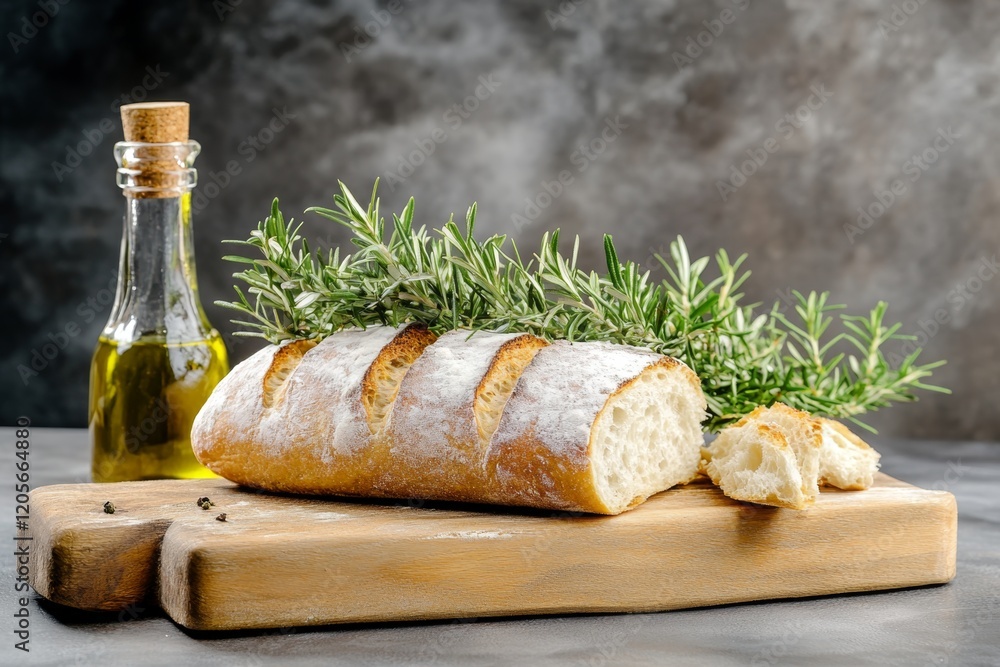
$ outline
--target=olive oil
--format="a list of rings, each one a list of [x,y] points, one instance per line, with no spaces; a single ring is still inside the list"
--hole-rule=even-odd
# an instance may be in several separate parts
[[[104,482],[166,478],[193,478],[214,477],[213,473],[198,463],[192,451],[190,441],[191,425],[201,406],[228,370],[226,351],[221,336],[214,330],[206,340],[171,344],[161,339],[142,339],[130,344],[120,344],[105,337],[100,338],[92,361],[91,380],[90,430],[93,447],[93,481]]]
[[[110,317],[99,338],[91,363],[89,415],[93,480],[103,482],[172,478],[202,478],[214,475],[196,461],[190,443],[191,428],[197,413],[229,369],[225,346],[219,333],[211,326],[200,303],[194,259],[191,193],[198,179],[193,164],[201,145],[188,139],[188,107],[186,103],[137,103],[121,107],[126,140],[115,145],[118,182],[126,199],[117,290]]]

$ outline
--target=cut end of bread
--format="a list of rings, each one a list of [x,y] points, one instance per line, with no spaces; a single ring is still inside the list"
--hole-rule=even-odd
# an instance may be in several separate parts
[[[591,429],[590,448],[594,486],[610,514],[616,514],[640,504],[650,496],[678,484],[689,482],[697,475],[703,440],[700,424],[706,405],[699,383],[687,367],[669,357],[651,365],[609,397]],[[693,378],[681,377],[691,373]]]
[[[820,424],[823,442],[820,455],[819,470],[820,483],[846,490],[863,490],[870,487],[879,468],[880,454],[859,438],[844,425],[836,421],[823,418],[816,418]]]
[[[420,356],[426,347],[435,341],[437,336],[422,325],[410,325],[401,331],[381,352],[366,373],[362,385],[362,403],[364,407],[370,432],[374,435],[382,429],[397,395],[403,378],[411,366]]]
[[[270,367],[264,375],[263,382],[262,404],[265,408],[269,409],[280,403],[287,390],[287,382],[292,373],[298,366],[306,353],[317,345],[316,341],[310,340],[295,340],[280,347],[274,355]]]
[[[539,350],[549,344],[545,340],[529,334],[525,334],[506,342],[499,348],[490,366],[476,390],[474,406],[474,411],[480,442],[486,447],[497,428],[505,406],[520,376]]]

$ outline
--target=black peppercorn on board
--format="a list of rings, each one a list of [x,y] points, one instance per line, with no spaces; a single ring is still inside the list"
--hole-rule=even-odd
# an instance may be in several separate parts
[[[646,612],[739,602],[897,588],[948,582],[955,574],[956,504],[949,492],[923,490],[879,474],[875,486],[864,492],[824,491],[811,509],[798,511],[739,503],[703,481],[674,488],[619,516],[597,516],[414,501],[395,502],[314,498],[258,493],[224,480],[176,480],[47,486],[31,491],[31,525],[17,537],[30,539],[30,582],[38,594],[57,603],[85,610],[117,610],[154,597],[175,622],[194,630],[228,630],[360,622],[594,612]]]

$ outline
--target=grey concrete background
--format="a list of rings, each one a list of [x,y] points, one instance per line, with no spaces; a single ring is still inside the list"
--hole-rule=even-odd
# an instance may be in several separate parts
[[[997,345],[999,282],[993,262],[1000,241],[998,138],[1000,5],[982,0],[940,2],[853,0],[835,3],[725,0],[421,3],[220,0],[213,3],[67,3],[32,32],[35,3],[7,3],[3,9],[1,248],[0,423],[27,413],[37,425],[84,425],[89,356],[108,309],[84,305],[105,290],[116,268],[123,200],[114,182],[113,142],[121,138],[116,99],[185,99],[193,104],[192,136],[203,144],[195,231],[203,300],[216,327],[230,333],[227,314],[210,303],[230,296],[232,267],[219,261],[222,238],[245,238],[278,195],[285,213],[299,216],[308,205],[328,205],[339,178],[363,194],[380,175],[385,209],[398,211],[413,194],[420,222],[436,225],[478,200],[482,233],[512,232],[522,246],[534,244],[547,227],[582,234],[584,265],[601,261],[600,233],[612,231],[624,256],[644,262],[682,233],[695,253],[750,252],[749,298],[773,302],[790,288],[827,290],[857,313],[885,298],[906,332],[927,331],[926,358],[950,360],[935,378],[956,392],[880,413],[871,420],[883,433],[914,437],[1000,439]],[[70,322],[81,330],[40,375],[21,380],[17,366]],[[323,245],[343,242],[343,235],[317,217],[307,217],[305,232]],[[565,170],[574,180],[550,203],[539,194]],[[246,143],[278,115],[280,130],[259,150]],[[68,172],[67,151],[89,138],[98,144]],[[768,157],[744,183],[730,177],[747,159]],[[599,155],[577,152],[617,121]],[[241,172],[220,188],[218,175],[232,160]],[[248,356],[254,344],[229,345],[234,360]],[[858,226],[859,206],[874,213]],[[936,312],[948,322],[929,327]],[[720,181],[740,186],[721,193]],[[877,192],[888,204],[880,215]]]

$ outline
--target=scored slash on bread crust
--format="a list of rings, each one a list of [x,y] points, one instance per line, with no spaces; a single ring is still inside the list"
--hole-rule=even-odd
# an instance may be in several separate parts
[[[270,366],[263,377],[262,403],[265,408],[270,408],[283,399],[288,379],[294,370],[298,366],[306,352],[314,347],[317,343],[312,340],[296,340],[282,346],[274,353]]]
[[[838,422],[813,416],[780,403],[776,403],[770,407],[761,406],[721,432],[714,442],[703,450],[702,471],[730,497],[739,500],[794,509],[804,509],[814,502],[820,483],[846,489],[865,489],[871,485],[878,467],[879,454]]]
[[[475,403],[474,414],[482,447],[487,447],[498,425],[504,408],[517,382],[524,370],[540,349],[549,344],[542,339],[531,335],[518,335],[502,344],[491,362],[489,367],[475,391]]]
[[[602,343],[548,343],[531,335],[456,331],[437,339],[424,328],[377,328],[339,332],[313,347],[294,344],[266,348],[238,366],[220,384],[195,421],[191,442],[200,461],[222,476],[245,485],[269,490],[301,493],[457,500],[616,514],[673,485],[689,481],[697,472],[706,402],[696,375],[682,363],[640,348]]]
[[[374,434],[380,431],[395,400],[402,381],[411,366],[421,355],[427,347],[437,339],[436,335],[422,326],[410,326],[405,328],[382,349],[365,374],[362,383],[362,402],[365,408],[370,433]]]

